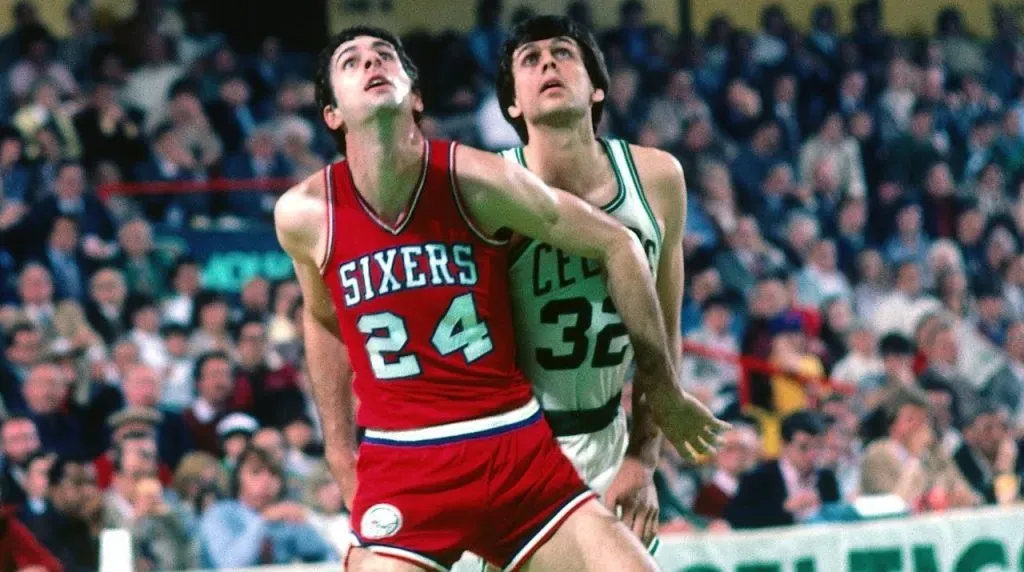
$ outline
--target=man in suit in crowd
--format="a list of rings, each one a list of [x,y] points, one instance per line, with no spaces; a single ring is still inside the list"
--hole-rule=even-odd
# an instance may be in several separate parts
[[[838,501],[840,497],[837,479],[831,470],[817,468],[823,445],[824,427],[822,419],[813,412],[802,410],[794,413],[784,419],[781,428],[783,447],[779,459],[763,462],[743,476],[735,496],[724,514],[734,528],[756,528],[791,525],[807,521],[817,516],[823,505]]]

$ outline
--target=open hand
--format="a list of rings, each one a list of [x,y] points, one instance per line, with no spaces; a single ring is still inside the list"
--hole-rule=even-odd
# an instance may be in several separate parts
[[[674,396],[676,403],[659,403],[660,397],[647,401],[652,408],[664,408],[667,404],[673,410],[662,415],[658,415],[659,425],[667,440],[675,447],[679,454],[696,462],[715,452],[715,448],[721,434],[731,428],[730,424],[716,418],[708,408],[693,396],[687,393],[682,393]]]

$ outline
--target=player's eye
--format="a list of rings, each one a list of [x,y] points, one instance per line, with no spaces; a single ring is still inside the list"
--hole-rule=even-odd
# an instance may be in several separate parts
[[[536,52],[532,52],[527,54],[522,58],[521,62],[523,65],[530,66],[535,64],[538,60],[538,56]]]
[[[390,52],[386,51],[382,51],[379,55],[380,55],[381,59],[385,61],[393,61],[395,58],[394,54]]]
[[[350,69],[354,66],[355,62],[355,57],[349,57],[343,60],[341,65],[341,69]]]
[[[572,52],[567,48],[557,48],[552,51],[555,57],[560,59],[564,59],[568,58],[572,56]]]

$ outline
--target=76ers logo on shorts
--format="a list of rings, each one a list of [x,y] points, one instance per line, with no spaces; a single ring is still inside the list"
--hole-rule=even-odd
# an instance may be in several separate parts
[[[388,537],[397,533],[402,525],[402,514],[395,506],[382,503],[370,507],[364,514],[361,520],[360,532],[363,538],[370,539],[378,539]]]

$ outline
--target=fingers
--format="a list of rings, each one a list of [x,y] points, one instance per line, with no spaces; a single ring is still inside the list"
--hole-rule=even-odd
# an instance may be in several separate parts
[[[659,511],[656,509],[648,512],[643,534],[641,538],[645,547],[649,547],[657,535],[659,522]]]

